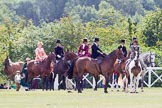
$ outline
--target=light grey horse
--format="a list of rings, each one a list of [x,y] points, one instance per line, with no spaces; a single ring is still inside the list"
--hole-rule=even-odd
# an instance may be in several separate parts
[[[139,59],[140,59],[143,70],[142,69],[143,73],[142,71],[141,84],[142,93],[144,90],[143,89],[144,81],[144,77],[146,69],[146,68],[151,66],[152,67],[156,66],[155,65],[155,52],[143,52],[145,53],[141,53],[139,57]]]

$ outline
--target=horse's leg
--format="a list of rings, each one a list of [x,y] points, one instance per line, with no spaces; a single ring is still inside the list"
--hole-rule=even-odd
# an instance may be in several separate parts
[[[144,71],[142,69],[141,80],[141,92],[144,92]]]
[[[62,79],[63,77],[62,83],[64,91],[65,89],[66,91],[66,86],[65,81],[66,79],[63,75]]]
[[[82,84],[81,86],[81,82],[82,78],[78,76],[77,79],[78,86],[77,84],[78,88],[78,93],[82,93],[81,88]]]
[[[118,74],[115,82],[116,88],[119,93],[118,81],[118,80],[120,76],[120,74]]]
[[[131,93],[134,93],[133,86],[133,75],[134,74],[130,73],[130,85]],[[135,79],[135,78],[134,77],[134,79]]]
[[[105,76],[105,84],[104,89],[104,93],[108,93],[107,89],[108,85],[108,79],[109,81],[108,76]]]
[[[124,77],[125,81],[125,85],[124,83],[125,87],[125,92],[128,93],[128,76],[126,76]]]
[[[93,77],[95,78],[95,86],[94,91],[97,91],[97,88],[98,76]]]
[[[138,89],[139,83],[140,75],[139,73],[136,79],[136,92],[134,93],[138,93]]]
[[[114,87],[114,72],[113,74],[110,80],[111,80],[111,91],[113,91]]]
[[[78,88],[78,81],[76,76],[75,79],[75,84],[76,82],[75,92]]]
[[[45,81],[46,86],[46,90],[47,92],[48,88],[49,82],[48,84],[49,80],[48,76],[47,75]]]
[[[62,75],[58,74],[58,90],[62,89],[61,88],[61,76]]]
[[[45,76],[43,76],[42,79],[42,89],[44,92],[45,84]]]

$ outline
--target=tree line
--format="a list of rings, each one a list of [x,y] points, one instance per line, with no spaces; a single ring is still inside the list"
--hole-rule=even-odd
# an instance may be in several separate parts
[[[26,57],[30,57],[32,60],[35,57],[34,52],[38,41],[42,41],[44,43],[44,47],[47,54],[52,51],[56,44],[56,40],[60,39],[65,50],[69,49],[72,51],[76,52],[81,42],[84,37],[88,38],[90,46],[96,36],[100,38],[100,46],[102,50],[106,53],[110,53],[112,50],[116,49],[119,44],[120,39],[126,39],[126,46],[129,51],[129,46],[132,37],[137,36],[140,46],[142,52],[148,51],[152,51],[156,52],[156,66],[161,66],[161,59],[162,55],[161,51],[162,47],[162,16],[161,3],[156,0],[137,0],[119,0],[86,0],[82,1],[78,0],[28,0],[25,1],[21,0],[14,0],[9,2],[9,0],[2,1],[0,3],[0,7],[3,7],[0,11],[0,66],[1,64],[0,71],[2,77],[3,75],[3,62],[8,54],[13,62],[20,61],[24,61]],[[136,8],[137,5],[141,7]],[[133,10],[131,12],[130,6]]]

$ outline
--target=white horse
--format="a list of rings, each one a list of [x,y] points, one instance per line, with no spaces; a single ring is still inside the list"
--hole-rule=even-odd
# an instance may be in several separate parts
[[[130,77],[130,88],[133,90],[130,92],[134,93],[138,93],[138,89],[139,81],[141,77],[142,71],[142,67],[139,60],[138,56],[138,52],[136,50],[135,52],[135,56],[133,60],[128,60],[127,64],[126,65],[126,70]],[[126,89],[125,87],[126,91],[127,93],[128,91],[128,85],[127,87],[128,83],[128,77],[124,77],[126,78]]]

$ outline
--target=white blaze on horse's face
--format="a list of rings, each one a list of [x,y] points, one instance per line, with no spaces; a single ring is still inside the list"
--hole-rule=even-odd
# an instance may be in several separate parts
[[[150,52],[150,62],[152,67],[156,66],[155,65],[155,52]]]
[[[138,53],[139,52],[135,51],[135,55],[134,60],[137,60],[138,58]]]

